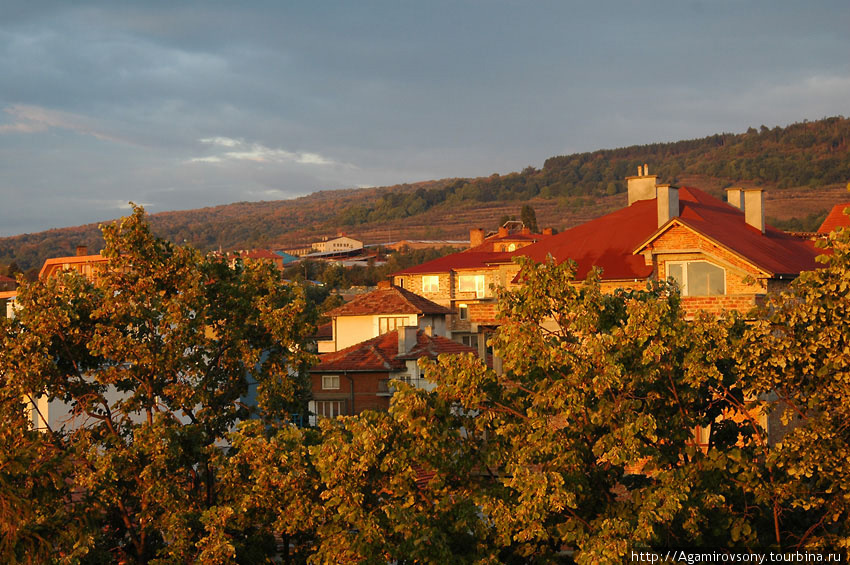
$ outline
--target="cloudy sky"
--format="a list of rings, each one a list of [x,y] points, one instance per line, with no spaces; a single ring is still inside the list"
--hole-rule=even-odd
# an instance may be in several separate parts
[[[608,1],[434,0],[242,2],[224,1],[7,1],[0,11],[0,236],[111,219],[125,213],[130,199],[154,212],[244,201],[285,199],[318,190],[512,172],[559,154],[694,137],[850,114],[850,4],[845,0],[734,0]]]

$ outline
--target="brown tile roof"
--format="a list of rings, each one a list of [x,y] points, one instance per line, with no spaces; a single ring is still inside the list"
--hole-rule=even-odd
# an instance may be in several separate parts
[[[844,210],[850,206],[850,202],[845,202],[834,206],[823,222],[818,230],[818,233],[823,234],[827,234],[839,227],[850,227],[850,217],[844,213]]]
[[[450,310],[414,293],[395,286],[388,288],[380,288],[372,292],[356,297],[351,301],[327,313],[330,317],[382,314],[449,314]]]
[[[341,371],[360,372],[392,372],[401,371],[406,368],[405,360],[412,360],[424,357],[435,360],[439,354],[450,354],[477,353],[475,349],[463,345],[441,336],[429,336],[422,330],[417,330],[417,342],[408,353],[400,355],[398,351],[398,340],[399,330],[395,330],[338,351],[321,355],[319,364],[310,369],[312,373]]]
[[[316,331],[313,337],[319,340],[331,340],[333,337],[333,322],[329,322],[318,326]]]

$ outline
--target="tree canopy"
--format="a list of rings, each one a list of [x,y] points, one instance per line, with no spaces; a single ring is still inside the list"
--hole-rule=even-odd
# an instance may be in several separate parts
[[[287,415],[303,408],[303,384],[297,367],[311,359],[302,346],[315,314],[299,287],[283,284],[270,267],[224,263],[152,237],[140,209],[104,231],[110,265],[92,281],[71,274],[23,286],[16,320],[3,322],[0,371],[0,559],[5,562],[128,563],[537,563],[621,563],[630,552],[677,546],[850,551],[850,368],[850,229],[831,234],[821,270],[806,274],[749,316],[685,319],[676,287],[661,281],[644,289],[603,293],[595,273],[577,283],[572,264],[522,264],[522,285],[499,293],[500,327],[490,342],[503,367],[498,372],[473,355],[440,358],[420,365],[435,387],[429,391],[398,383],[388,412],[320,420],[316,427],[295,427]],[[25,403],[42,395],[69,403],[78,425],[34,431],[26,418]],[[246,394],[256,382],[257,403],[246,403]]]

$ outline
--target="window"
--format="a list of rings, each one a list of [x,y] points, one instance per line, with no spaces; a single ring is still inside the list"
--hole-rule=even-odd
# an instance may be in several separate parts
[[[458,281],[458,292],[475,292],[476,297],[483,297],[485,293],[485,275],[460,275]]]
[[[322,390],[338,390],[340,387],[339,375],[322,375]]]
[[[515,243],[512,243],[508,245],[507,250],[508,252],[512,252],[516,250],[516,248],[517,248]]]
[[[379,336],[404,326],[407,325],[408,317],[379,317]]]
[[[439,292],[439,275],[427,275],[422,277],[422,288],[423,292]]]
[[[468,312],[468,305],[466,304],[459,304],[458,307],[458,315],[460,320],[467,320],[469,319]]]
[[[318,417],[325,418],[333,418],[345,413],[345,400],[329,400],[327,401],[315,401],[315,412]]]
[[[668,262],[666,266],[668,278],[672,278],[678,283],[682,296],[712,296],[725,294],[725,273],[724,269],[706,261],[693,261],[689,262]]]
[[[478,348],[479,339],[477,334],[473,334],[469,335],[465,335],[461,336],[460,342],[464,345],[473,348],[477,350]]]
[[[395,286],[399,287],[400,288],[404,288],[404,278],[402,277],[396,277],[395,282]]]

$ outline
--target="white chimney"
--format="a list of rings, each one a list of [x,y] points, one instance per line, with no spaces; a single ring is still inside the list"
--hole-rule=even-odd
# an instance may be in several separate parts
[[[628,193],[628,204],[631,205],[635,202],[641,200],[650,200],[656,198],[656,183],[657,175],[648,175],[648,164],[642,167],[638,166],[638,176],[626,177]]]
[[[727,201],[729,204],[740,210],[744,211],[743,193],[743,189],[739,187],[735,187],[726,189]]]
[[[745,219],[747,224],[757,229],[763,234],[765,233],[764,204],[764,193],[763,189],[757,188],[755,189],[743,189],[743,196]]]
[[[418,326],[405,326],[397,329],[398,337],[398,353],[401,355],[408,353],[414,348],[417,343],[417,338]]]
[[[657,185],[656,189],[657,211],[657,225],[659,228],[672,219],[679,216],[679,196],[678,187],[672,186],[668,184]]]

